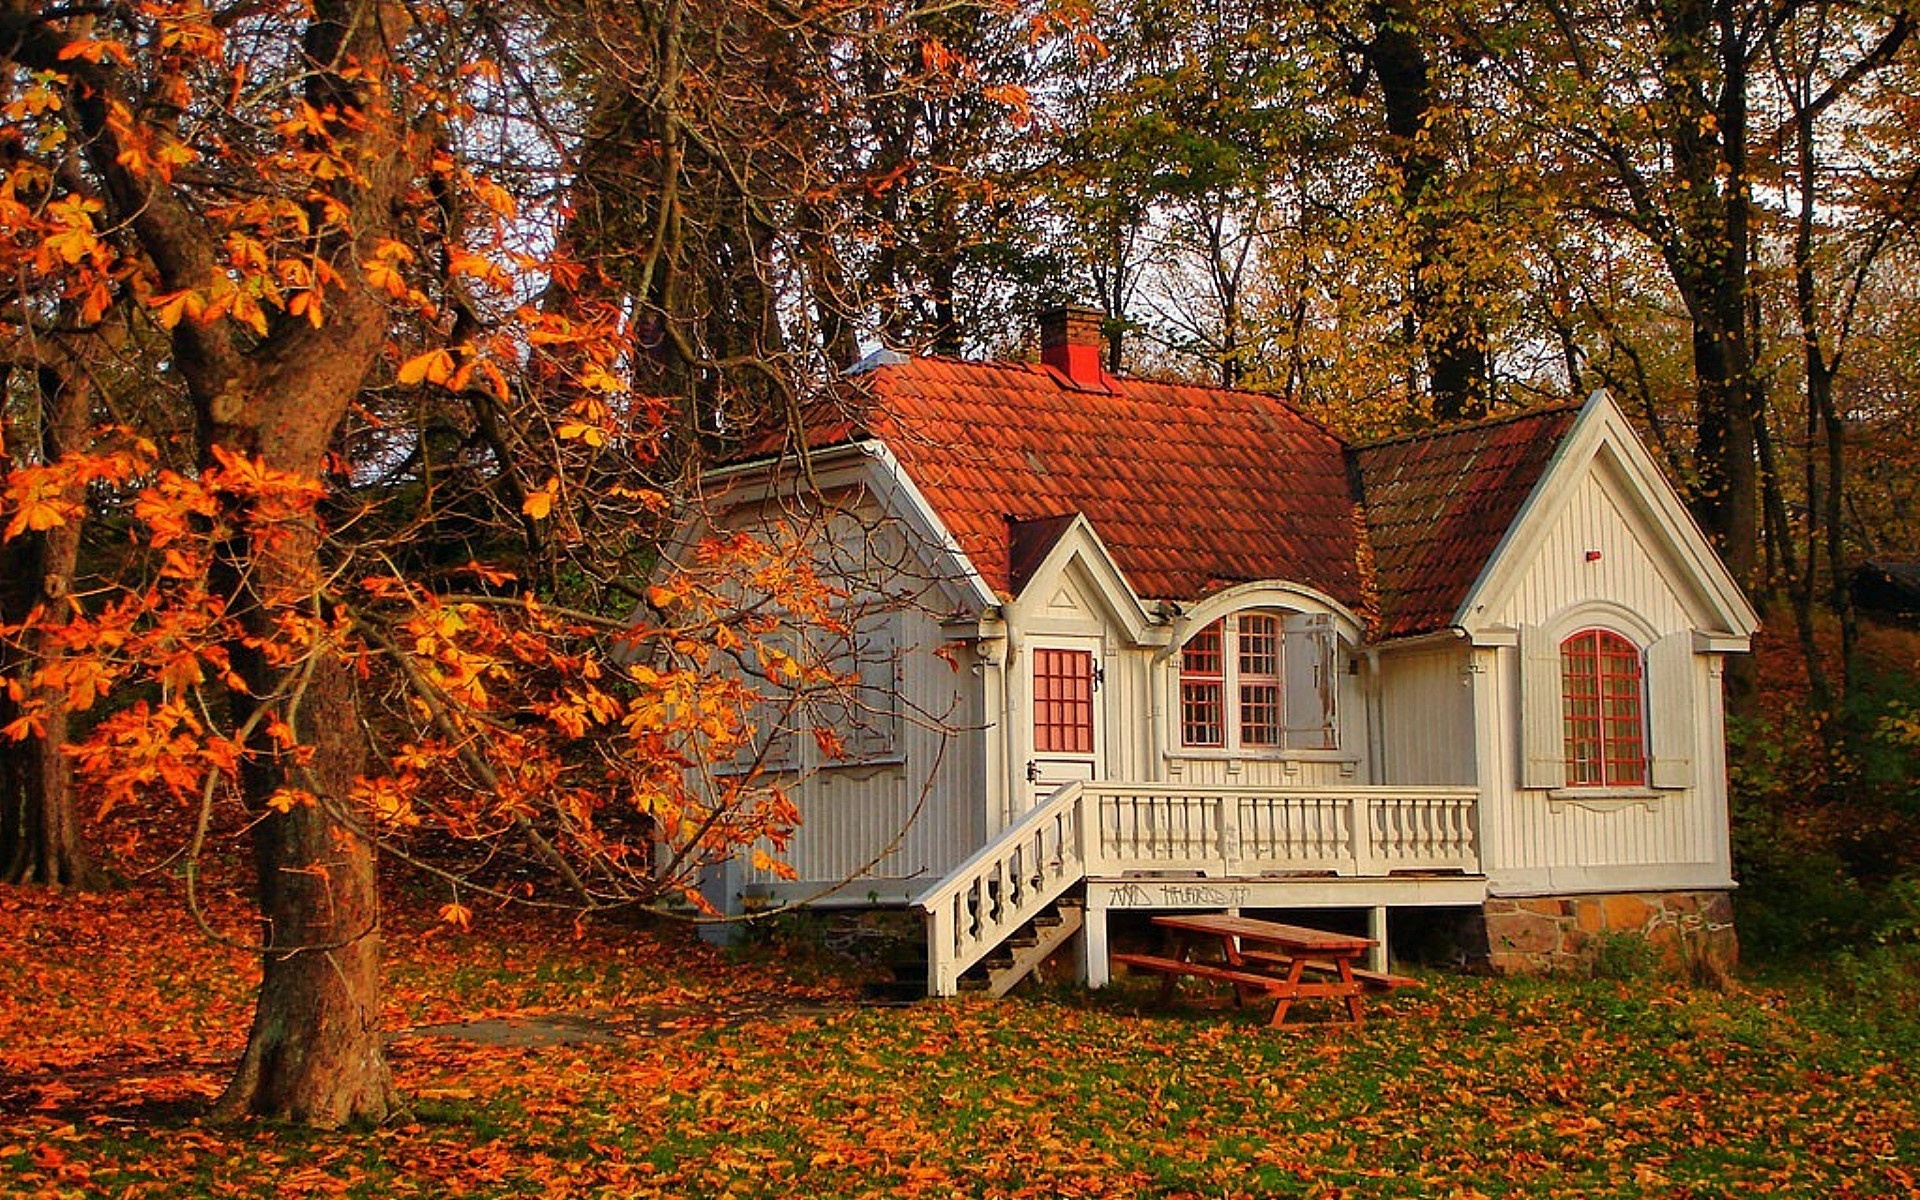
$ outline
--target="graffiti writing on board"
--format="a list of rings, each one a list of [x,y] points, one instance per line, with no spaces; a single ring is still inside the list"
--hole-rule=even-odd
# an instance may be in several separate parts
[[[1136,884],[1123,884],[1116,886],[1111,894],[1109,905],[1113,908],[1240,907],[1248,902],[1250,891],[1247,886],[1224,886],[1200,883],[1167,883],[1151,886]]]

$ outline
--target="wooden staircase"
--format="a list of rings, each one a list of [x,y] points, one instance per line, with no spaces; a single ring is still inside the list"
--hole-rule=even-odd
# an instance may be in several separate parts
[[[962,992],[982,992],[994,998],[1004,997],[1020,982],[1068,942],[1083,928],[1085,917],[1084,901],[1078,896],[1063,896],[1054,901],[960,977],[959,987]]]

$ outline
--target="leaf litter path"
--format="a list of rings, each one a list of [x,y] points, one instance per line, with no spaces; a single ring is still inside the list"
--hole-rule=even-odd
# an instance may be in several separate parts
[[[0,1064],[0,1117],[36,1116],[101,1124],[170,1124],[200,1116],[221,1091],[233,1061],[230,1054],[135,1044],[116,1046],[85,1057],[66,1055],[14,1070]],[[530,1049],[564,1046],[618,1046],[764,1022],[802,1021],[829,1016],[857,1007],[898,1007],[900,1002],[838,1001],[771,996],[749,1000],[734,1000],[723,1007],[665,1006],[497,1016],[406,1027],[386,1036],[390,1052],[397,1059],[408,1059],[430,1042],[466,1043],[485,1048]]]

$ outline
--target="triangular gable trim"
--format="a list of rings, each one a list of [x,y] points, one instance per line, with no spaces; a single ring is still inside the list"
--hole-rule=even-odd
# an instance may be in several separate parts
[[[1086,516],[1076,513],[1031,573],[1026,587],[1014,598],[1008,608],[1028,610],[1035,614],[1044,612],[1062,574],[1073,560],[1079,559],[1096,594],[1090,599],[1098,599],[1133,644],[1149,642],[1154,620],[1134,592]]]
[[[931,536],[971,594],[970,598],[983,614],[999,606],[1000,600],[921,491],[913,482],[905,468],[885,444],[877,439],[860,442],[862,451],[874,460],[883,483],[882,498],[891,507],[897,507],[921,526]]]
[[[1690,590],[1706,602],[1716,627],[1709,632],[1746,640],[1759,628],[1758,616],[1692,516],[1663,475],[1616,403],[1603,391],[1596,390],[1584,406],[1455,614],[1454,624],[1474,635],[1497,632],[1488,622],[1472,618],[1477,611],[1496,611],[1531,560],[1529,550],[1547,535],[1560,508],[1602,454],[1607,454],[1667,547],[1692,577]]]

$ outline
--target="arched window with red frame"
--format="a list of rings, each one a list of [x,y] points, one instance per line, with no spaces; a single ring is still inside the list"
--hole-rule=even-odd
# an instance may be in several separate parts
[[[1642,787],[1647,781],[1642,654],[1637,646],[1625,637],[1605,629],[1585,629],[1565,639],[1560,646],[1566,782],[1567,787]]]

